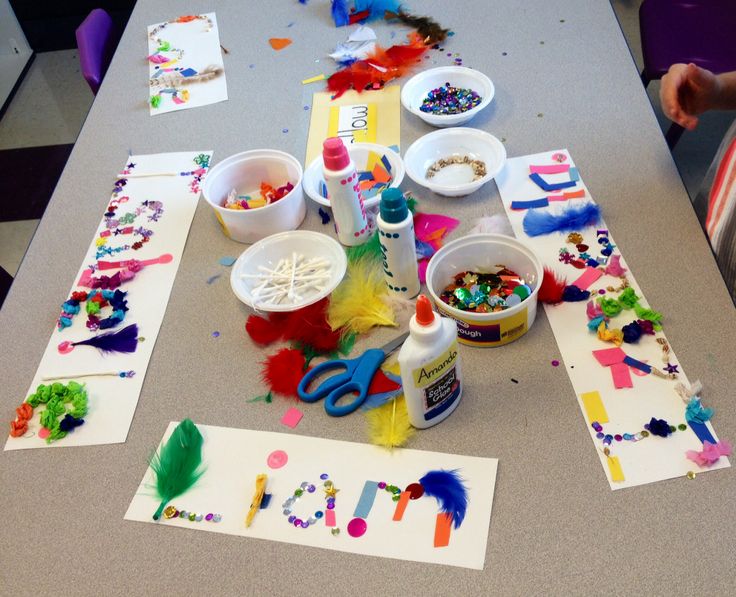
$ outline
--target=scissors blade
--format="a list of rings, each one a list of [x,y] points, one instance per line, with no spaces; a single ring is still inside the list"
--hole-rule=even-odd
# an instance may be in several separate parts
[[[387,356],[393,352],[402,345],[409,336],[409,332],[405,332],[407,333],[402,334],[382,347],[381,348],[385,355]]]

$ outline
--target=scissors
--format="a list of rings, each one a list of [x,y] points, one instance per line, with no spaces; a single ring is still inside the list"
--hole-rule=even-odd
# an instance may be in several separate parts
[[[310,403],[325,398],[325,411],[332,416],[342,416],[352,413],[365,401],[373,378],[387,356],[403,344],[409,335],[408,331],[380,348],[369,349],[356,359],[335,359],[321,363],[313,368],[303,377],[298,386],[298,394],[301,400]],[[335,369],[344,369],[344,371],[331,376],[310,393],[307,390],[311,382],[322,374]],[[338,406],[337,402],[346,395],[355,392],[359,393],[352,402]]]

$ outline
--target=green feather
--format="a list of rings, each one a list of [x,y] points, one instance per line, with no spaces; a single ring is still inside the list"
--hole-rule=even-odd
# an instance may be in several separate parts
[[[354,263],[365,257],[378,262],[383,260],[378,232],[375,232],[368,241],[360,245],[350,247],[346,249],[347,256],[349,263]]]
[[[161,502],[153,517],[154,521],[159,519],[167,503],[183,493],[196,483],[203,473],[201,452],[203,440],[201,433],[190,419],[185,419],[176,428],[167,442],[149,461],[155,477],[155,487]]]

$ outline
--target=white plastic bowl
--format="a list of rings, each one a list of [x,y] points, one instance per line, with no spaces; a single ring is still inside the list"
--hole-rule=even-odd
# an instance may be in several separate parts
[[[429,69],[414,76],[405,83],[401,92],[401,102],[406,109],[431,125],[439,128],[459,126],[469,121],[490,104],[496,92],[493,83],[486,75],[470,68],[458,66],[448,66]],[[476,106],[468,111],[457,114],[442,115],[424,112],[420,110],[423,101],[432,90],[444,85],[449,82],[454,87],[470,89],[476,92],[481,98],[481,102]]]
[[[240,243],[254,243],[272,234],[296,229],[304,219],[306,212],[306,204],[301,190],[303,173],[301,164],[296,158],[287,153],[269,149],[261,149],[238,153],[220,162],[211,169],[205,179],[202,189],[203,196],[214,210],[226,236]],[[235,210],[222,207],[229,192],[234,188],[240,191],[251,190],[257,194],[263,181],[277,187],[289,182],[295,187],[286,196],[272,204],[263,207],[246,210]]]
[[[390,187],[398,187],[403,180],[405,173],[404,163],[398,153],[387,147],[372,143],[355,143],[347,146],[349,154],[359,172],[365,169],[371,151],[386,156],[391,166],[391,178]],[[323,206],[330,207],[330,200],[324,197],[320,191],[320,185],[324,182],[323,171],[324,162],[321,154],[306,167],[303,184],[304,190],[310,199]],[[364,205],[368,210],[379,203],[381,194],[379,193],[373,197],[364,200]]]
[[[459,127],[435,131],[421,137],[410,146],[404,156],[404,162],[408,176],[415,182],[438,194],[451,197],[464,196],[476,191],[487,182],[493,179],[502,169],[506,160],[506,151],[502,142],[489,133],[476,129]],[[472,159],[484,161],[486,168],[486,175],[478,180],[472,181],[472,169],[466,165],[449,165],[438,172],[431,178],[426,177],[427,169],[439,159],[468,156]]]
[[[346,253],[338,242],[325,234],[309,231],[290,231],[272,235],[254,244],[243,252],[232,267],[230,279],[231,287],[236,296],[244,303],[255,310],[274,312],[289,312],[313,304],[330,294],[337,286],[344,276],[347,265]],[[254,278],[241,278],[241,274],[260,274],[259,266],[265,266],[274,269],[281,259],[291,259],[294,253],[300,254],[307,258],[323,258],[331,263],[331,276],[324,286],[321,292],[307,291],[301,301],[277,304],[256,304],[251,294],[253,289],[260,282]]]
[[[429,293],[440,312],[458,322],[458,338],[461,343],[473,346],[502,346],[524,335],[532,325],[536,316],[539,288],[544,277],[541,263],[533,251],[515,238],[497,234],[477,234],[460,238],[445,245],[432,257],[427,267],[426,282]],[[490,313],[478,313],[459,310],[442,301],[439,296],[457,274],[464,271],[484,272],[494,271],[497,265],[503,265],[520,275],[532,290],[531,295],[517,305],[502,311]]]

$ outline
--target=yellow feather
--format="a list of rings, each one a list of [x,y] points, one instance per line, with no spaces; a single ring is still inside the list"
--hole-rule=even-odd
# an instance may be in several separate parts
[[[404,395],[400,394],[392,401],[374,409],[369,410],[365,414],[368,424],[368,432],[371,443],[388,448],[404,446],[416,430],[410,424]]]
[[[345,278],[332,294],[327,314],[327,320],[333,330],[344,327],[350,332],[361,334],[366,332],[375,326],[385,326],[396,327],[397,323],[391,306],[384,301],[387,291],[380,263],[363,257],[349,264]]]

